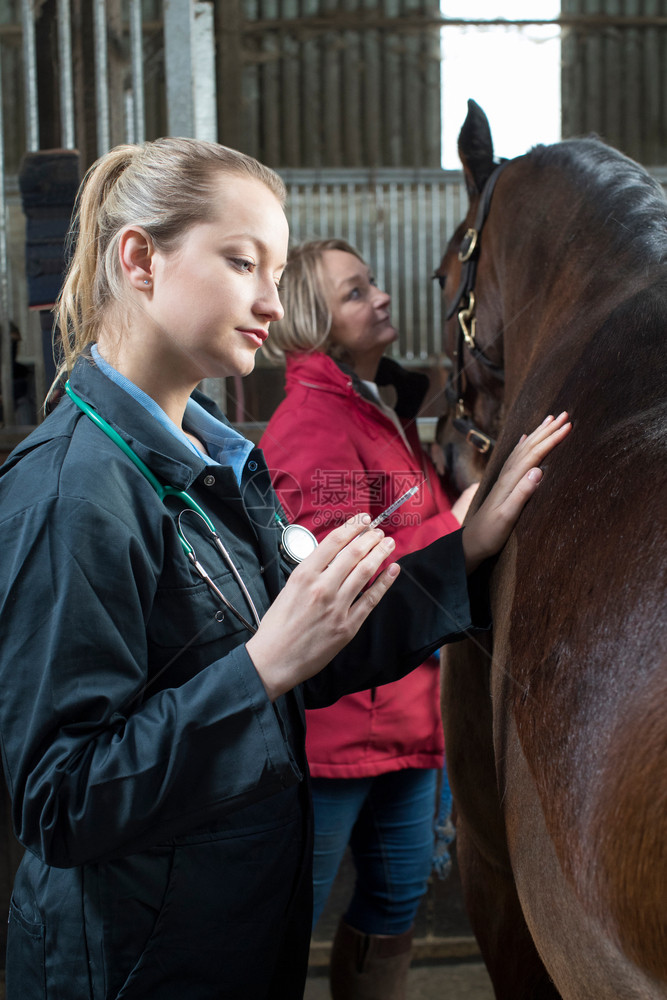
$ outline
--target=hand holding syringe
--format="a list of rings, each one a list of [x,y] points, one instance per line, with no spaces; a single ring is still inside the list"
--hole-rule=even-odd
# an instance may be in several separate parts
[[[425,478],[418,484],[412,487],[394,501],[383,511],[368,525],[359,533],[359,536],[376,527],[383,521],[389,517],[401,506],[419,491],[426,480]]]
[[[383,521],[390,517],[395,511],[417,493],[426,480],[422,480],[420,483],[410,488],[398,498],[387,508],[376,517],[364,531],[367,531],[378,526]],[[362,530],[361,534],[365,533]]]

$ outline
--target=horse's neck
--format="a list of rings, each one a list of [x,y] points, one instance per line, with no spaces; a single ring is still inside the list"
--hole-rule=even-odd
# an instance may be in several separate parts
[[[496,225],[495,258],[503,263],[497,277],[499,287],[503,289],[502,317],[506,379],[505,403],[511,405],[528,375],[547,356],[554,372],[563,375],[573,367],[585,346],[617,306],[654,282],[655,276],[645,271],[633,270],[630,263],[619,258],[605,259],[603,247],[590,238],[586,246],[572,237],[580,225],[577,218],[553,211],[556,220],[553,225],[523,226],[518,234],[515,220],[517,207],[508,204],[505,220]],[[549,220],[550,211],[543,208],[540,218]]]

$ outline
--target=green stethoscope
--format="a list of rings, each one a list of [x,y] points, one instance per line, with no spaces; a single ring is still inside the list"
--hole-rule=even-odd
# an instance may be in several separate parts
[[[186,491],[161,483],[153,473],[114,428],[89,405],[76,394],[67,380],[65,390],[74,403],[116,444],[133,463],[154,489],[160,500],[164,501],[169,496],[178,497],[187,507],[178,516],[176,526],[180,542],[189,561],[211,592],[238,621],[253,634],[259,629],[260,618],[249,591],[210,518],[201,507]],[[204,522],[210,533],[210,540],[219,552],[241,590],[253,617],[254,625],[224,596],[197,558],[194,548],[185,536],[181,522],[182,516],[190,511],[199,516]],[[307,528],[296,524],[284,524],[276,511],[274,515],[277,525],[282,528],[281,551],[286,561],[292,565],[297,565],[318,546],[317,540]],[[219,611],[215,617],[221,621],[225,612]]]

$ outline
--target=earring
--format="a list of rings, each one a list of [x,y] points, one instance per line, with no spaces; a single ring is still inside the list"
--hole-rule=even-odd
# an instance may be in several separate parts
[[[149,285],[150,283],[151,282],[147,279],[144,279],[143,283],[145,284],[143,285]]]

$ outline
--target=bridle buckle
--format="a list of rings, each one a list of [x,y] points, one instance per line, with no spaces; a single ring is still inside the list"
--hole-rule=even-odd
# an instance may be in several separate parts
[[[461,309],[458,313],[458,320],[465,342],[469,348],[475,348],[476,322],[475,309],[476,305],[474,292],[470,291],[468,297],[468,304],[466,308]]]
[[[453,421],[453,426],[464,438],[467,444],[471,445],[481,454],[486,454],[493,450],[495,444],[494,440],[476,426],[473,421],[471,412],[466,406],[462,398],[459,398],[456,405],[455,415]]]
[[[481,454],[487,454],[493,447],[493,442],[491,438],[477,428],[470,428],[467,433],[465,438],[466,442],[476,449]]]

